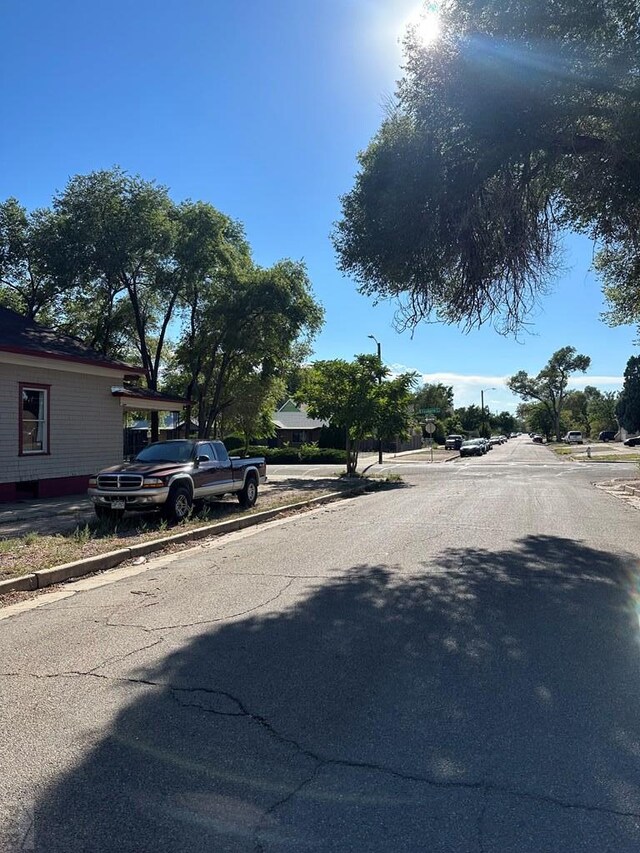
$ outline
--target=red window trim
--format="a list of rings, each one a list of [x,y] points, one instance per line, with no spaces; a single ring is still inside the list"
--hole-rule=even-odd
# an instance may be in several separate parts
[[[26,382],[19,382],[19,456],[29,457],[38,456],[47,456],[51,454],[50,425],[51,425],[50,414],[51,385],[45,384]],[[47,391],[46,398],[46,450],[40,451],[24,451],[23,446],[23,419],[22,394],[24,389],[43,390]]]

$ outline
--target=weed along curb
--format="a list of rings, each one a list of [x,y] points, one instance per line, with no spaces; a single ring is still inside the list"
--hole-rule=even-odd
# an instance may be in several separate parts
[[[268,509],[261,512],[207,525],[201,527],[86,558],[62,565],[36,571],[32,573],[0,581],[0,596],[12,592],[26,592],[33,591],[95,572],[113,568],[129,560],[165,549],[170,546],[237,531],[265,522],[292,511],[312,507],[337,500],[351,497],[380,488],[381,484],[369,483],[344,491],[334,492],[314,498]]]

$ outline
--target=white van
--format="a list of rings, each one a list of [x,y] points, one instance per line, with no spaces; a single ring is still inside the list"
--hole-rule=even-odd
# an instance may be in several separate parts
[[[583,436],[581,431],[569,431],[562,439],[565,443],[572,444],[574,443],[579,444],[583,444]]]

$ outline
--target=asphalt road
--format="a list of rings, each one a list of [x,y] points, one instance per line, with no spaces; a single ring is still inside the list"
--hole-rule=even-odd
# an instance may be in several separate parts
[[[637,510],[592,486],[590,480],[612,476],[610,468],[560,462],[545,448],[519,438],[481,459],[436,465],[401,462],[405,485],[226,537],[196,549],[81,582],[0,615],[0,684],[0,851],[35,850],[50,853],[162,853],[166,851],[448,851],[476,853],[636,853],[640,848],[640,528]]]

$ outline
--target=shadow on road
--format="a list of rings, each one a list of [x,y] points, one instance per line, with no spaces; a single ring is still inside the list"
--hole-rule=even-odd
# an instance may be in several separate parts
[[[117,716],[98,744],[76,767],[53,782],[38,800],[35,826],[36,850],[54,853],[129,851],[365,850],[370,851],[511,851],[636,850],[640,848],[638,766],[640,753],[637,566],[567,539],[531,535],[504,551],[446,550],[425,568],[410,573],[393,566],[347,566],[342,577],[293,583],[312,584],[297,602],[282,610],[229,623],[194,636],[151,669],[122,671],[140,695]],[[124,682],[113,678],[108,689],[121,690]]]

